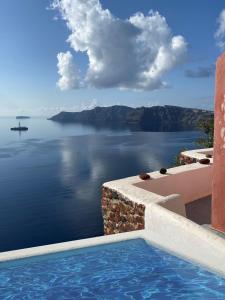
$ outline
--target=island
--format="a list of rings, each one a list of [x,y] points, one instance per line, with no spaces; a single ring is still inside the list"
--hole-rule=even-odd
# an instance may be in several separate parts
[[[30,116],[16,116],[16,119],[30,119]]]
[[[201,119],[205,120],[213,117],[213,112],[205,110],[193,108],[187,108],[176,106],[167,105],[163,106],[143,107],[134,108],[125,106],[115,105],[116,106],[104,107],[96,107],[90,110],[86,110],[79,112],[61,112],[49,119],[50,120],[65,123],[77,123],[95,126],[95,127],[116,128],[128,128],[132,130],[149,131],[189,131],[196,130]]]

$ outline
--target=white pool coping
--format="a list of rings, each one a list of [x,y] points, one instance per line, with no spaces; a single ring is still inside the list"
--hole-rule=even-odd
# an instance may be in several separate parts
[[[111,235],[96,237],[78,240],[60,243],[41,246],[22,249],[9,251],[0,253],[0,264],[7,261],[22,259],[31,257],[44,255],[73,250],[95,246],[118,242],[134,239],[142,238],[145,239],[145,235],[144,230],[134,231],[130,232]]]
[[[212,267],[202,263],[195,259],[193,259],[192,255],[189,256],[180,254],[179,251],[177,252],[161,243],[159,241],[151,231],[145,229],[136,231],[135,231],[110,235],[91,238],[60,243],[29,248],[10,251],[0,253],[0,268],[4,267],[4,263],[7,263],[17,261],[34,257],[40,257],[46,255],[59,253],[81,249],[109,244],[114,243],[127,241],[135,239],[143,239],[148,244],[159,249],[179,258],[202,268],[225,278],[225,272],[221,271],[221,268]],[[201,232],[203,229],[203,234],[206,234],[209,239],[211,239],[211,242],[217,243],[217,239],[221,244],[221,238],[217,236],[211,232],[202,228],[198,228]],[[223,240],[224,244],[225,246],[225,240]],[[177,216],[178,218],[181,216]]]

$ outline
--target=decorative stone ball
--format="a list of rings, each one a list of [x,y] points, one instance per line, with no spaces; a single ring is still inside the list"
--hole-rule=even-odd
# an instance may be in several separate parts
[[[149,175],[146,173],[142,173],[138,176],[143,180],[147,180],[150,179],[150,175]]]
[[[206,165],[210,164],[210,160],[207,158],[203,158],[205,159],[200,159],[199,162],[201,164],[205,164]]]
[[[206,154],[206,158],[212,158],[212,154]]]
[[[160,171],[161,174],[166,174],[167,173],[167,169],[165,168],[161,168]]]

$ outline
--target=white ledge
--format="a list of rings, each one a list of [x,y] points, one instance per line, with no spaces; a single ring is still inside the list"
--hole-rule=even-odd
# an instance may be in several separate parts
[[[97,237],[78,240],[67,242],[48,245],[23,249],[4,252],[0,253],[0,267],[2,262],[19,259],[50,254],[78,249],[83,248],[101,245],[127,240],[140,238],[144,238],[144,230],[134,231],[130,232],[111,235]]]
[[[200,149],[185,151],[181,152],[181,155],[192,158],[198,160],[206,158],[206,154],[213,154],[213,148],[203,148],[205,149]],[[213,158],[208,158],[210,159],[210,163],[213,163]]]
[[[209,168],[209,165],[205,165],[197,163],[190,164],[181,166],[167,169],[167,175],[163,175],[158,171],[148,173],[152,179],[148,180],[141,180],[139,176],[135,176],[117,180],[112,181],[104,183],[103,186],[119,193],[126,199],[133,201],[139,204],[142,204],[146,206],[152,203],[157,203],[162,200],[163,200],[164,196],[153,192],[150,190],[146,190],[136,186],[145,182],[147,184],[153,180],[155,180],[187,172],[187,173],[196,170],[200,170],[205,168]]]

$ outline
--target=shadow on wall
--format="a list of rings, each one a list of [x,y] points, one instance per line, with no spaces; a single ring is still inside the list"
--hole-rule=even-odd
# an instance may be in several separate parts
[[[202,198],[186,204],[185,206],[186,214],[187,218],[200,225],[207,224],[211,224],[211,195]]]

